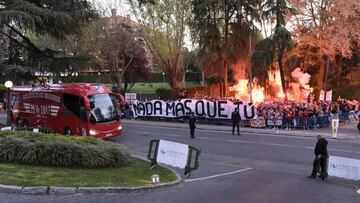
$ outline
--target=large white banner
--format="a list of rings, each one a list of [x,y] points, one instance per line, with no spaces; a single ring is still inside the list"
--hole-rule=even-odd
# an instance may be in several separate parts
[[[329,158],[328,173],[331,177],[332,176],[353,180],[360,180],[360,160],[348,158],[334,156],[330,156]]]
[[[135,118],[140,116],[141,117],[147,116],[156,117],[166,117],[173,118],[177,117],[188,116],[192,113],[197,117],[213,118],[220,119],[231,119],[231,115],[235,108],[238,108],[242,120],[254,119],[256,115],[255,112],[255,107],[252,103],[234,102],[226,100],[218,100],[214,101],[210,100],[204,100],[182,99],[183,100],[172,101],[168,102],[160,100],[155,100],[144,102],[135,101],[131,107]]]
[[[157,162],[173,166],[174,167],[185,168],[186,164],[187,164],[188,152],[189,150],[188,145],[173,142],[162,140],[160,140],[159,145],[157,156]]]

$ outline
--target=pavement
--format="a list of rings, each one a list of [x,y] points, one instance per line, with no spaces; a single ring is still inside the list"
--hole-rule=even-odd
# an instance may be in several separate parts
[[[305,130],[292,129],[290,130],[277,129],[273,129],[265,128],[267,129],[255,128],[240,128],[241,133],[260,134],[266,134],[286,136],[314,137],[320,134],[321,135],[328,139],[359,139],[360,135],[357,129],[356,124],[352,123],[354,124],[340,125],[338,129],[338,133],[335,138],[332,133],[332,129],[329,127],[315,129]],[[131,120],[126,119],[122,120],[123,125],[124,124],[142,125],[155,126],[169,127],[182,128],[189,128],[187,123],[165,122],[153,121],[135,120]],[[208,130],[214,130],[224,132],[224,131],[229,132],[233,129],[229,126],[197,124],[196,127],[197,129]]]
[[[242,132],[242,136],[233,136],[227,126],[227,131],[222,131],[215,129],[201,129],[200,125],[195,131],[196,139],[191,139],[189,129],[184,127],[151,125],[137,121],[135,125],[124,121],[122,135],[108,140],[114,142],[124,144],[131,154],[142,157],[146,157],[150,140],[161,139],[190,145],[202,149],[199,161],[199,169],[192,172],[191,176],[173,187],[156,190],[125,194],[81,194],[59,195],[28,195],[0,193],[0,203],[43,202],[59,203],[70,202],[82,203],[92,202],[111,203],[115,202],[138,203],[146,202],[159,203],[243,203],[275,203],[279,202],[286,203],[308,202],[347,203],[360,203],[360,196],[357,192],[360,187],[359,182],[330,177],[326,182],[306,178],[311,171],[314,156],[313,152],[316,141],[315,137],[295,136],[285,136],[279,135]],[[329,139],[328,149],[329,155],[360,159],[360,144],[351,140],[345,140]],[[184,179],[184,169],[172,168],[176,170]]]

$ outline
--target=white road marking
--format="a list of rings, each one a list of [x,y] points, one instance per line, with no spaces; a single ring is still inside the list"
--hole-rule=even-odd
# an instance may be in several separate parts
[[[173,137],[186,137],[184,135],[170,134],[159,134],[162,135]]]
[[[219,140],[215,138],[202,137],[198,136],[199,137],[195,137],[199,139],[210,140]]]
[[[240,168],[247,168],[244,166],[238,165],[225,163],[219,162],[202,161],[200,162],[210,164],[224,166],[226,166]]]
[[[360,188],[358,191],[357,189],[357,193],[360,194]]]
[[[246,169],[242,169],[231,172],[220,174],[218,174],[210,176],[200,178],[188,179],[184,180],[184,182],[191,182],[205,180],[211,179],[224,176],[230,175],[246,171],[253,169],[251,168],[244,168]]]
[[[360,152],[352,151],[345,150],[333,149],[329,148],[328,151],[332,151],[341,152],[354,153],[360,153]]]
[[[145,132],[137,131],[134,133],[141,134],[151,134],[149,132]]]
[[[249,143],[256,144],[258,143],[250,141],[238,140],[224,140],[226,141],[236,143]]]
[[[275,143],[266,143],[264,144],[274,146],[287,147],[294,147],[292,145],[288,145]],[[305,147],[300,147],[303,148]],[[296,147],[298,147],[297,145]]]

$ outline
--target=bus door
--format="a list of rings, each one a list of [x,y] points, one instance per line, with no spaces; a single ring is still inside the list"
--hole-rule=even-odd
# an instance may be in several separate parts
[[[62,123],[63,124],[58,127],[59,131],[65,134],[77,135],[81,135],[86,136],[87,123],[87,119],[85,106],[84,99],[80,97],[73,95],[64,93],[63,96],[63,104],[64,108],[62,113],[61,114],[61,119]]]

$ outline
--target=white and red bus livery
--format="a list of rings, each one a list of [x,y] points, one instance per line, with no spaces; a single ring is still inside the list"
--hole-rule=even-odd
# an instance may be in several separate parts
[[[49,128],[58,133],[72,135],[92,136],[98,138],[104,138],[117,136],[121,134],[122,127],[119,114],[119,107],[120,103],[117,95],[113,93],[105,86],[98,84],[72,83],[68,84],[58,84],[42,86],[17,86],[12,88],[10,92],[11,116],[11,123],[18,126],[41,128]]]

